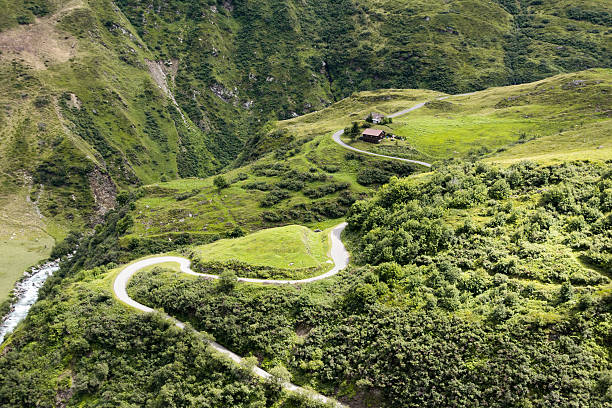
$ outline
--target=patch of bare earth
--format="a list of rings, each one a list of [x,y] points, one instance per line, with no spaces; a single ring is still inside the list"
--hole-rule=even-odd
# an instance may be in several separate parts
[[[93,193],[96,205],[96,213],[93,220],[95,224],[99,223],[103,221],[103,216],[109,211],[115,207],[116,203],[117,188],[111,178],[107,173],[103,172],[96,166],[94,170],[89,176],[90,184],[92,192]]]
[[[77,40],[73,37],[58,30],[55,25],[60,18],[67,12],[79,6],[81,2],[75,2],[52,16],[38,19],[32,24],[17,27],[0,33],[0,60],[20,60],[34,69],[42,70],[53,64],[64,62],[75,56],[77,52]]]

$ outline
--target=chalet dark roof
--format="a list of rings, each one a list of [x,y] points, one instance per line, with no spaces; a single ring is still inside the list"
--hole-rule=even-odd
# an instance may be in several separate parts
[[[368,128],[363,131],[363,135],[365,136],[382,137],[384,133],[384,131],[383,130]]]

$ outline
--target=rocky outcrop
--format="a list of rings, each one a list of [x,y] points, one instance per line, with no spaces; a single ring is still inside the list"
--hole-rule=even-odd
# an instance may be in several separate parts
[[[96,206],[94,214],[92,218],[92,223],[97,224],[103,221],[104,215],[115,207],[116,203],[117,188],[115,184],[108,173],[104,172],[96,166],[93,171],[89,175],[90,186]]]
[[[178,68],[178,60],[167,61],[166,63],[153,61],[146,59],[145,60],[151,76],[157,85],[172,102],[177,109],[182,118],[184,123],[187,125],[187,121],[170,88],[170,85],[168,81],[168,75],[171,77],[172,84]]]
[[[222,100],[227,103],[234,101],[234,105],[238,95],[238,90],[235,86],[234,89],[229,89],[218,83],[214,83],[210,88],[213,93]]]

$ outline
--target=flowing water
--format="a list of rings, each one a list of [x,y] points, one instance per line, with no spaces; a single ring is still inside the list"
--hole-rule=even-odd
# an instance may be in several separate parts
[[[0,344],[4,341],[5,337],[12,332],[17,325],[26,317],[31,307],[37,301],[39,291],[49,276],[56,272],[59,268],[59,261],[50,261],[38,267],[33,268],[31,272],[26,272],[26,277],[21,281],[16,284],[15,289],[17,300],[13,305],[10,312],[5,316],[0,325]]]

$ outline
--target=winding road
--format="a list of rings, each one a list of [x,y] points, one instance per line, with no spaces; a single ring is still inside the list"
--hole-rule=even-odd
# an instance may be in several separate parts
[[[431,167],[432,165],[426,162],[408,159],[392,156],[384,155],[364,150],[358,149],[347,144],[340,139],[344,132],[342,128],[333,134],[333,140],[343,148],[367,155],[379,157],[421,165],[427,167]],[[391,118],[398,117],[419,109],[425,106],[427,102],[423,102],[414,106],[389,115],[386,117]],[[468,96],[474,94],[474,92],[461,94],[452,95],[436,98],[436,100],[444,100],[454,96],[456,97],[461,96]]]
[[[113,290],[118,299],[127,305],[147,313],[155,312],[153,309],[134,300],[127,294],[127,286],[130,279],[138,272],[144,268],[158,264],[167,263],[179,263],[180,271],[186,274],[211,279],[220,279],[217,275],[204,274],[193,271],[190,267],[190,259],[174,256],[162,256],[141,260],[129,265],[119,272],[113,283]],[[341,239],[341,235],[347,224],[343,223],[334,228],[330,234],[331,242],[330,256],[334,263],[334,267],[327,273],[317,276],[300,280],[274,280],[247,278],[237,278],[238,281],[243,282],[276,285],[291,285],[314,282],[328,278],[345,269],[349,262],[349,255]],[[346,407],[330,398],[329,398],[310,390],[305,389],[289,382],[285,382],[281,385],[288,391],[304,394],[317,401],[327,404],[333,404],[339,407]],[[202,336],[203,340],[209,343],[212,348],[239,364],[243,361],[241,357],[219,344]],[[271,374],[256,366],[253,370],[254,374],[265,379],[273,378]],[[166,315],[177,327],[184,329],[186,324],[171,316]]]
[[[220,279],[217,275],[204,274],[193,271],[190,267],[191,261],[185,258],[174,256],[163,256],[145,259],[126,266],[116,277],[113,284],[113,290],[118,299],[127,305],[144,312],[151,313],[153,309],[134,300],[127,294],[127,286],[130,279],[138,272],[144,268],[163,263],[179,263],[180,271],[186,274],[211,279]],[[327,273],[317,276],[300,280],[276,280],[247,278],[241,277],[236,279],[240,282],[273,285],[294,285],[314,282],[331,277],[347,267],[349,260],[349,255],[341,239],[341,235],[347,224],[343,223],[334,228],[330,234],[331,242],[330,256],[335,266]],[[333,140],[341,146],[345,148],[359,153],[431,167],[430,163],[374,153],[355,148],[343,142],[340,138],[344,131],[340,130],[333,134]],[[289,382],[283,382],[282,387],[289,391],[304,394],[317,401],[341,407],[346,407],[332,399],[310,390],[305,389]],[[241,357],[219,344],[202,336],[203,340],[209,343],[212,348],[239,364],[243,361]],[[427,102],[422,102],[410,108],[394,113],[387,117],[394,118],[424,107]],[[257,366],[253,368],[254,374],[265,379],[273,378],[271,374]],[[177,327],[184,329],[186,325],[172,316],[166,315]],[[465,96],[473,94],[452,95],[436,98],[442,100],[455,96]]]

